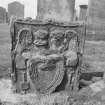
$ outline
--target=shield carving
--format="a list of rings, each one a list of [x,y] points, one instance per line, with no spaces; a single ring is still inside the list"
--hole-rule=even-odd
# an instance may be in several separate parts
[[[30,79],[31,79],[33,84],[34,84],[36,91],[41,94],[49,94],[54,91],[57,86],[60,85],[61,82],[63,78],[64,74],[64,60],[59,58],[55,58],[53,57],[49,59],[49,57],[45,57],[43,60],[43,58],[39,58],[33,59],[30,61],[29,73]]]

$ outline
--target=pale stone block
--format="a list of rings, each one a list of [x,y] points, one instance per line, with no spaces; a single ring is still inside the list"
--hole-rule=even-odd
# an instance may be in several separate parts
[[[73,21],[74,16],[75,0],[38,0],[38,12],[37,10],[38,15],[37,18],[43,20],[50,20],[51,19],[56,21],[65,22],[63,21],[69,22]]]

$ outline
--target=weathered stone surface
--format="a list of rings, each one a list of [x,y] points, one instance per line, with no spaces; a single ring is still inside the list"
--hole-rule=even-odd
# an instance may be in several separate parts
[[[87,28],[89,29],[89,33],[87,33],[87,37],[89,37],[89,39],[96,40],[105,40],[104,33],[105,35],[104,25],[105,27],[105,10],[104,12],[105,8],[105,1],[103,0],[98,1],[100,0],[89,0],[89,4],[88,8],[87,17],[88,27]]]
[[[6,21],[6,9],[2,7],[0,7],[0,23],[5,23]]]
[[[87,15],[88,23],[93,26],[90,27],[96,31],[99,30],[99,31],[102,30],[100,31],[104,30],[105,20],[105,10],[104,12],[105,5],[105,1],[104,0],[100,0],[99,2],[99,0],[95,0],[94,2],[94,0],[90,0],[89,3]]]
[[[12,15],[15,16],[24,18],[24,5],[20,3],[15,1],[16,2],[13,2],[9,4],[8,5],[8,13],[9,19]]]
[[[96,24],[96,27],[98,25],[99,26],[103,24],[105,24],[105,10],[104,12],[105,6],[105,1],[103,0],[99,0],[101,1],[97,0],[93,1],[95,0],[89,0],[88,14],[88,19],[89,23]],[[101,28],[101,27],[100,26],[100,28]]]
[[[104,88],[105,90],[105,82],[102,80],[99,81],[90,85],[90,87],[94,94],[98,93],[99,92],[103,91]]]
[[[40,19],[44,20],[49,19],[51,19],[57,21],[67,21],[68,22],[73,21],[74,15],[75,1],[76,0],[38,0],[38,13],[37,11],[38,15],[37,18]]]
[[[83,48],[82,46],[84,39],[83,41],[82,33],[80,30],[80,25],[82,31],[83,26],[82,24],[74,23],[57,22],[53,21],[48,21],[42,22],[44,21],[33,20],[29,21],[24,19],[24,20],[17,19],[14,24],[14,25],[15,26],[11,25],[11,32],[12,46],[11,50],[12,66],[11,75],[13,83],[13,85],[15,88],[17,93],[22,93],[20,92],[28,93],[37,91],[38,94],[50,94],[55,91],[58,86],[60,87],[60,85],[62,82],[67,71],[67,73],[68,77],[65,77],[69,79],[63,80],[67,82],[63,85],[63,89],[61,85],[61,87],[64,91],[64,89],[66,86],[66,84],[68,88],[72,90],[77,87],[78,83],[77,84],[79,73],[78,75],[79,68],[81,65],[81,61],[79,61],[79,59],[81,60]],[[14,30],[16,31],[14,33],[13,29]],[[78,45],[76,44],[79,43]],[[81,54],[80,56],[78,55]]]

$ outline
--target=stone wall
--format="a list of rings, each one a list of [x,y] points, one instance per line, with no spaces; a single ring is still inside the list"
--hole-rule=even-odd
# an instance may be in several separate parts
[[[58,21],[64,21],[68,22],[73,21],[74,13],[75,4],[75,0],[38,0],[38,5],[37,9],[38,7],[37,11],[38,10],[37,12],[38,16],[37,14],[37,19],[46,20],[46,19],[50,19]]]
[[[0,23],[5,23],[6,21],[6,9],[2,7],[0,7]]]
[[[9,4],[8,5],[8,14],[9,18],[13,15],[18,17],[22,17],[23,19],[24,15],[24,5],[18,2],[13,2]]]

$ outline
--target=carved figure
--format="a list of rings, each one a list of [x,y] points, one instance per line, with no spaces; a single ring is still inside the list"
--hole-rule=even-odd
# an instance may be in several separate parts
[[[49,35],[47,31],[45,30],[40,29],[35,32],[34,33],[35,38],[34,43],[35,46],[34,47],[32,54],[32,56],[29,63],[30,64],[29,69],[29,74],[32,81],[35,86],[37,91],[41,93],[45,94],[49,93],[54,90],[56,86],[60,83],[63,77],[63,74],[59,79],[58,77],[62,74],[60,73],[64,73],[63,61],[63,57],[62,57],[59,55],[52,52],[51,52],[49,44]],[[60,67],[61,69],[58,68]],[[61,65],[62,63],[62,67]],[[58,81],[60,82],[57,82]]]
[[[11,32],[12,38],[12,47],[11,51],[12,55],[12,69],[11,74],[14,74],[12,79],[15,78],[14,84],[17,91],[18,92],[24,91],[25,93],[28,92],[37,92],[41,94],[50,94],[60,85],[64,79],[65,74],[67,74],[68,81],[67,82],[66,86],[72,90],[73,90],[77,83],[75,80],[79,81],[78,80],[79,74],[81,63],[79,63],[80,56],[78,55],[80,44],[78,44],[79,35],[82,34],[80,30],[80,33],[75,30],[79,30],[80,26],[79,24],[68,24],[62,23],[64,24],[49,22],[45,23],[33,20],[32,21],[20,20],[15,20],[11,28],[15,30]],[[30,28],[25,28],[28,27]]]
[[[67,70],[68,76],[68,86],[69,88],[71,83],[72,84],[71,82],[70,84],[71,79],[73,79],[73,75],[75,72],[75,68],[77,64],[77,59],[76,44],[76,39],[73,39],[77,37],[77,33],[75,31],[71,30],[56,30],[55,28],[55,30],[51,32],[51,43],[50,41],[51,45],[51,48],[55,50],[56,50],[65,57],[65,61],[63,62],[67,63],[65,65]]]

